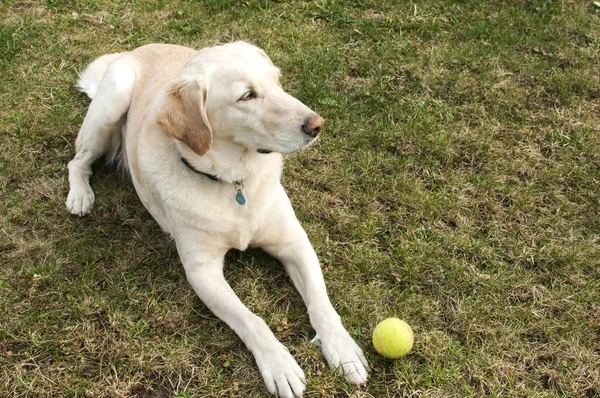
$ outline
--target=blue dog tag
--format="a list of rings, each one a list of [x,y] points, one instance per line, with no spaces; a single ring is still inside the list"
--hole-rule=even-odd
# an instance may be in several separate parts
[[[246,201],[244,196],[241,190],[238,190],[237,194],[236,195],[236,200],[238,204],[243,205],[244,205]]]

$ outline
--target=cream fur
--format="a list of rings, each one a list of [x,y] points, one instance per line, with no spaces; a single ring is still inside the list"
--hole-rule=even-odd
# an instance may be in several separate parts
[[[281,154],[297,152],[313,142],[314,138],[303,131],[304,120],[318,116],[302,103],[283,91],[279,83],[279,71],[261,49],[244,42],[237,42],[198,51],[179,46],[155,44],[142,47],[130,52],[102,57],[92,63],[81,75],[78,85],[93,98],[76,142],[76,155],[69,165],[70,190],[66,204],[71,214],[84,215],[92,210],[94,194],[89,184],[92,162],[113,149],[115,140],[121,142],[123,159],[140,199],[162,228],[174,238],[189,282],[205,305],[231,327],[253,353],[268,390],[281,397],[301,397],[305,387],[304,374],[286,348],[278,342],[264,321],[253,314],[242,304],[223,277],[223,258],[230,248],[243,250],[250,246],[262,247],[281,261],[306,304],[311,322],[316,332],[315,342],[320,346],[330,366],[339,369],[351,383],[362,384],[367,380],[367,363],[360,349],[344,328],[328,297],[317,257],[294,212],[280,181],[283,162]],[[184,156],[195,169],[218,177],[219,183],[191,171],[180,160]],[[243,193],[248,201],[242,206],[235,201],[236,182],[243,182]],[[269,154],[258,153],[258,149],[273,151]]]

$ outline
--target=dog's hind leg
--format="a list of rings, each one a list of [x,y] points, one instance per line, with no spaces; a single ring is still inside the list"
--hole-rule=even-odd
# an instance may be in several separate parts
[[[133,59],[126,55],[111,54],[97,59],[82,74],[77,86],[93,98],[78,135],[76,142],[76,155],[68,164],[70,189],[66,202],[67,209],[73,214],[81,216],[90,213],[94,202],[94,194],[89,183],[93,162],[110,150],[116,134],[121,134],[121,126],[130,104],[135,77],[135,65]]]

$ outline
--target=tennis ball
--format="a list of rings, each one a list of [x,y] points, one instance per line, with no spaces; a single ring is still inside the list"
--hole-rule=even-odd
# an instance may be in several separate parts
[[[404,321],[397,318],[387,318],[379,323],[373,331],[373,344],[377,352],[384,357],[391,359],[397,359],[409,353],[413,346],[414,340],[414,335],[410,326]]]

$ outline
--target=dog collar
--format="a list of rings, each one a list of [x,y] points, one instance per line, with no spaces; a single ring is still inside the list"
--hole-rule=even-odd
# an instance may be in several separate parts
[[[219,178],[213,175],[200,171],[195,168],[183,157],[181,157],[182,163],[189,169],[195,173],[202,175],[216,182],[223,182]],[[236,201],[239,205],[244,205],[246,201],[242,191],[244,187],[243,182],[239,181],[234,182],[236,193],[235,197]]]

